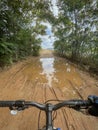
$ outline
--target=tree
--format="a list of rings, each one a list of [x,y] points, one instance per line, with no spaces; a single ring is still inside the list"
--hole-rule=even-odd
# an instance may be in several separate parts
[[[44,0],[40,1],[36,0],[23,0],[25,1],[17,0],[12,1],[8,0],[0,0],[0,62],[2,65],[3,59],[8,59],[3,61],[9,63],[17,60],[20,58],[27,56],[32,55],[36,53],[36,56],[39,50],[41,41],[37,36],[39,34],[44,34],[45,32],[45,27],[41,25],[41,20],[45,19],[44,15],[48,14],[48,12],[47,12],[49,8],[48,3]],[[32,25],[35,21],[36,25]],[[34,47],[35,47],[35,49],[31,49]],[[11,62],[10,60],[11,58]],[[34,52],[35,51],[37,52]]]
[[[55,18],[55,25],[56,31],[54,31],[56,36],[58,40],[57,40],[54,45],[57,52],[58,51],[59,53],[71,58],[72,60],[87,64],[91,65],[98,63],[98,60],[95,61],[96,57],[97,55],[98,57],[98,45],[96,44],[98,40],[97,33],[98,25],[97,20],[98,15],[97,10],[98,4],[97,0],[75,0],[72,1],[68,0],[58,0],[58,4],[59,12],[58,18]],[[63,49],[63,54],[62,52]]]

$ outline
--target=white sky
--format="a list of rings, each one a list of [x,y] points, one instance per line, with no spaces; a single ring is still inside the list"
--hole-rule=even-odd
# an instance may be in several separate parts
[[[57,0],[52,0],[52,6],[53,4],[52,10],[54,14],[54,16],[58,16],[58,7],[56,6],[57,2]]]
[[[43,23],[45,22],[41,23],[46,26],[47,26],[47,27],[45,31],[46,31],[46,35],[42,35],[38,36],[42,39],[41,47],[44,49],[53,49],[53,44],[55,40],[55,38],[52,32],[52,25],[51,27],[50,23],[46,22],[48,23]]]
[[[42,24],[47,26],[46,33],[46,35],[42,36],[41,35],[42,42],[41,47],[44,49],[53,49],[53,44],[55,40],[55,38],[52,32],[52,28],[51,24],[47,22],[48,23],[42,23]],[[58,9],[56,5],[56,0],[52,0],[52,5],[53,5],[51,9],[52,10],[55,17],[59,16],[58,15]]]

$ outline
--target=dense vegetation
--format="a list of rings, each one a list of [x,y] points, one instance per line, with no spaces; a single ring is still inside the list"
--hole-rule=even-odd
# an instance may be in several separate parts
[[[58,0],[58,4],[59,12],[58,16],[55,20],[54,24],[55,26],[54,31],[57,38],[57,39],[54,44],[54,47],[57,52],[61,55],[71,59],[74,61],[76,61],[79,63],[87,65],[90,70],[93,70],[98,72],[98,0]]]
[[[41,39],[37,38],[38,34],[44,34],[45,32],[45,25],[44,27],[41,23],[40,25],[42,19],[43,21],[45,18],[45,14],[47,17],[47,8],[48,10],[47,2],[43,1],[33,0],[11,0],[0,0],[0,65],[4,65],[6,63],[8,64],[14,62],[12,61],[17,61],[17,60],[26,56],[33,55],[38,55],[38,54],[40,47]]]
[[[30,55],[38,55],[40,47],[41,41],[42,40],[38,38],[38,34],[45,34],[45,26],[43,26],[40,22],[46,20],[50,22],[53,26],[53,30],[56,37],[56,40],[54,44],[54,49],[61,55],[71,59],[71,60],[76,61],[81,64],[88,65],[88,68],[98,72],[98,18],[98,0],[57,0],[57,4],[59,11],[59,13],[57,17],[54,16],[52,10],[51,12],[52,5],[50,0],[41,0],[43,1],[35,0],[13,0],[15,1],[7,0],[0,0],[0,65],[4,65],[6,63],[8,64],[14,62],[12,61],[17,61],[17,60]]]

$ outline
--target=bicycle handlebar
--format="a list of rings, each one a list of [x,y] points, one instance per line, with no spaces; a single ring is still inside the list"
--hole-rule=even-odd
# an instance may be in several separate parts
[[[69,100],[63,101],[54,105],[50,104],[50,107],[52,111],[54,111],[60,109],[60,108],[65,106],[76,109],[89,108],[87,107],[93,106],[98,108],[98,97],[94,95],[90,95],[89,97],[88,95],[88,100]],[[49,104],[50,103],[45,104],[41,104],[36,102],[30,101],[21,100],[18,100],[14,101],[0,101],[0,107],[8,107],[12,110],[24,110],[26,108],[31,107],[29,106],[36,107],[41,110],[46,111],[47,111],[47,107]]]
[[[11,111],[11,114],[15,114],[13,115],[17,114],[17,110],[20,111],[30,107],[30,106],[35,107],[36,107],[41,110],[45,111],[46,115],[46,126],[44,130],[55,130],[53,129],[52,116],[52,111],[58,110],[59,109],[65,106],[72,108],[74,108],[76,110],[84,109],[88,109],[89,114],[93,115],[94,116],[98,116],[98,97],[94,95],[90,95],[87,100],[70,100],[62,101],[62,102],[58,100],[56,100],[60,102],[59,103],[52,105],[54,104],[47,103],[41,104],[36,102],[30,101],[21,100],[11,101],[0,101],[0,107],[9,107]],[[57,130],[59,129],[54,129]]]
[[[23,106],[30,107],[31,106],[36,107],[41,110],[46,110],[46,107],[48,103],[46,104],[41,104],[36,102],[21,100],[17,100],[15,101],[0,101],[0,107],[17,107],[15,108],[21,107],[25,107]],[[88,100],[69,100],[67,101],[67,100],[54,105],[51,104],[51,108],[54,110],[60,109],[62,107],[67,106],[73,108],[77,106],[80,107],[87,107],[92,105],[90,101]]]
[[[66,101],[59,103],[55,105],[54,106],[54,110],[60,109],[62,107],[67,106],[71,108],[85,108],[92,105],[91,104],[88,100],[69,100],[67,101]]]

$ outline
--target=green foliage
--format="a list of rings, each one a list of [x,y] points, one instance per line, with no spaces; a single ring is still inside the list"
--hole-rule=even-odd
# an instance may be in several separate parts
[[[13,52],[14,46],[12,43],[5,42],[1,42],[3,43],[0,43],[0,55],[11,55],[14,51]]]
[[[14,44],[12,43],[10,43],[3,41],[0,43],[0,65],[4,65],[5,63],[10,64],[12,63],[12,57],[15,52]]]
[[[87,64],[91,66],[96,66],[97,69],[98,65],[98,35],[97,31],[98,27],[98,21],[97,23],[98,13],[96,12],[97,10],[98,4],[97,0],[75,0],[72,1],[68,0],[58,0],[59,9],[59,13],[58,18],[55,18],[55,27],[56,29],[54,31],[55,35],[58,39],[54,44],[55,50],[60,54],[64,56],[64,55],[71,58],[72,59],[81,63]]]
[[[37,35],[40,34],[42,35],[46,33],[45,32],[46,27],[42,25],[41,24],[41,20],[46,19],[49,17],[45,18],[46,15],[48,14],[49,6],[50,3],[46,2],[46,0],[39,1],[37,0],[22,0],[24,1],[18,0],[0,0],[0,63],[1,65],[7,63],[12,63],[12,62],[30,55],[38,55],[39,53],[40,46],[41,40],[37,38]],[[35,23],[35,25],[32,25],[32,23]]]

